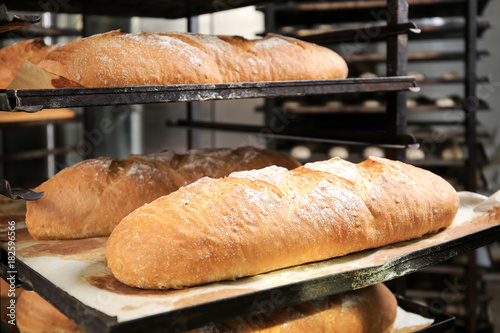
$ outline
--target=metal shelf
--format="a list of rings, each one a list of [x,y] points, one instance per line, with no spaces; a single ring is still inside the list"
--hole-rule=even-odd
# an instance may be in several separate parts
[[[222,100],[271,97],[298,96],[341,93],[418,90],[414,77],[408,76],[362,79],[291,81],[254,82],[234,83],[198,84],[122,87],[85,88],[43,89],[9,90],[0,90],[0,111],[23,111],[34,112],[46,108],[52,108],[136,104]]]
[[[268,0],[240,0],[236,1],[228,0],[202,0],[192,1],[148,0],[144,1],[130,0],[113,0],[109,1],[87,0],[58,1],[55,3],[44,1],[30,0],[26,1],[10,0],[4,0],[3,2],[10,10],[16,10],[40,12],[74,13],[88,15],[127,16],[156,17],[174,19],[210,13],[253,5],[257,5],[269,2]]]
[[[384,0],[364,0],[352,1],[353,0],[344,1],[340,0],[331,2],[315,1],[303,1],[291,3],[277,3],[270,6],[272,11],[274,12],[276,27],[295,25],[330,24],[332,22],[338,23],[353,22],[372,22],[376,20],[384,21],[387,16],[386,7],[388,3]],[[466,0],[409,0],[408,3],[411,8],[408,14],[410,19],[429,17],[430,14],[437,17],[448,17],[463,16],[466,11]],[[481,14],[489,0],[478,0],[478,6],[477,13]],[[261,10],[266,10],[266,7],[262,7]]]
[[[39,16],[32,16],[16,15],[11,18],[8,13],[7,7],[3,4],[0,4],[0,33],[3,33],[33,24],[39,22],[42,18]]]
[[[291,37],[314,43],[325,44],[329,44],[341,42],[354,42],[361,36],[370,36],[370,42],[385,41],[388,34],[387,26],[372,25],[368,25],[351,29],[341,28],[321,29],[298,29],[291,32],[286,30],[279,30],[278,33]],[[424,40],[445,39],[443,38],[463,39],[463,32],[465,28],[465,23],[458,23],[452,22],[441,25],[420,24],[417,22],[407,22],[409,23],[399,25],[399,28],[396,33],[408,33],[408,40]],[[481,37],[484,32],[492,26],[487,22],[478,22],[478,37]],[[390,33],[395,34],[392,30]],[[378,32],[375,35],[374,31]]]

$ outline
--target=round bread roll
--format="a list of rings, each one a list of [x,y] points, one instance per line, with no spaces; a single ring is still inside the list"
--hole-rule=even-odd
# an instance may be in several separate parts
[[[331,100],[326,103],[326,106],[330,108],[341,108],[343,105],[344,104],[340,101],[335,100]]]
[[[417,72],[408,72],[408,76],[414,76],[417,81],[421,81],[425,79],[425,75],[421,73]]]
[[[456,79],[460,78],[460,74],[458,72],[454,71],[450,71],[446,72],[442,75],[443,79],[448,80]]]
[[[413,108],[417,106],[417,101],[413,99],[407,99],[406,103],[406,107],[409,108]]]
[[[370,72],[365,72],[359,75],[360,78],[375,78],[378,76],[374,73]]]
[[[381,148],[374,146],[367,146],[363,151],[363,157],[366,159],[373,156],[374,157],[378,157],[382,158],[385,157],[385,151]]]
[[[460,146],[456,145],[452,145],[454,146],[447,147],[442,150],[441,154],[441,158],[445,160],[449,160],[462,159],[464,158],[464,155],[463,151]]]
[[[381,103],[379,101],[375,100],[367,100],[363,102],[363,106],[367,108],[376,108],[381,106]]]
[[[347,148],[342,146],[334,146],[329,149],[328,154],[329,158],[339,157],[339,158],[343,159],[347,159],[349,156],[349,152]]]
[[[439,107],[454,107],[455,105],[455,101],[451,98],[446,97],[444,98],[440,98],[435,101],[435,105]]]
[[[290,152],[290,155],[294,158],[300,160],[308,159],[310,158],[312,154],[311,149],[306,146],[302,145],[298,145],[298,146],[293,147]]]
[[[71,320],[33,291],[24,291],[19,298],[17,304],[16,309],[17,327],[21,333],[85,333]]]
[[[420,148],[410,148],[406,150],[406,158],[409,160],[416,161],[420,161],[425,159],[425,152]]]

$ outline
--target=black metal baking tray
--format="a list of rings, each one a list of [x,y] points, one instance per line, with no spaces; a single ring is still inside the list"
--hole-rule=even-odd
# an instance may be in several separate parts
[[[340,0],[336,1],[292,1],[281,3],[271,4],[267,12],[274,17],[276,27],[304,24],[302,25],[341,23],[364,22],[383,21],[387,19],[387,2],[383,0]],[[453,17],[457,16],[462,17],[466,12],[467,0],[408,0],[409,8],[409,19],[423,18],[431,16],[436,17]],[[478,15],[482,14],[489,0],[478,0]],[[262,11],[267,7],[259,7]]]
[[[4,4],[0,4],[0,33],[6,32],[37,23],[41,20],[40,16],[29,15],[23,16],[25,15],[16,15],[12,17],[8,14],[7,8]]]
[[[446,314],[442,313],[436,313],[435,311],[431,311],[428,307],[426,307],[414,302],[410,299],[399,295],[396,295],[398,306],[405,310],[405,311],[420,315],[424,317],[429,318],[434,320],[433,324],[423,329],[419,330],[414,333],[449,333],[454,332],[455,324],[455,318]]]
[[[408,61],[411,62],[444,61],[465,61],[467,55],[462,51],[447,51],[445,52],[414,52],[408,53]],[[352,55],[343,56],[349,64],[360,63],[378,63],[386,61],[386,54],[354,54]],[[477,60],[485,56],[489,56],[489,51],[485,50],[477,50]]]
[[[302,96],[314,94],[326,94],[360,92],[418,90],[414,77],[410,76],[366,78],[328,80],[279,81],[259,82],[168,85],[150,86],[83,88],[7,90],[0,90],[0,111],[23,111],[34,112],[46,108],[53,108],[134,104],[199,101],[294,96]]]
[[[106,1],[92,0],[50,1],[27,0],[29,1],[9,0],[4,0],[3,3],[5,3],[9,9],[14,10],[41,12],[72,13],[91,15],[124,16],[135,16],[169,18],[179,18],[209,13],[265,3],[265,0],[156,0],[147,0],[143,1],[131,0],[110,0]]]
[[[314,43],[322,44],[326,44],[342,42],[359,42],[360,36],[370,36],[370,41],[386,41],[387,34],[408,34],[408,40],[455,39],[461,39],[465,38],[465,22],[448,22],[441,25],[425,24],[421,24],[418,22],[409,22],[404,24],[399,24],[394,31],[389,32],[387,26],[373,25],[366,25],[352,29],[336,28],[332,26],[331,30],[311,29],[299,29],[291,32],[286,29],[277,32],[290,37],[291,37]],[[481,37],[485,31],[492,26],[487,21],[478,21],[478,37]]]
[[[297,282],[285,282],[279,285],[247,292],[237,296],[223,297],[217,300],[184,307],[173,311],[146,316],[130,320],[118,322],[116,317],[109,316],[83,303],[60,288],[18,259],[16,263],[17,278],[25,285],[34,290],[68,316],[89,333],[120,332],[181,332],[213,322],[221,321],[236,316],[251,313],[260,314],[263,310],[261,305],[279,297],[280,302],[274,306],[280,307],[311,300],[328,295],[340,293],[386,281],[412,273],[422,268],[439,263],[459,254],[468,252],[497,240],[500,235],[500,225],[495,225],[431,246],[421,247],[417,245],[415,250],[405,253],[406,246],[412,246],[412,241],[389,245],[390,249],[402,254],[379,265],[345,271],[340,273],[321,276]],[[380,249],[361,252],[331,260],[342,260],[343,265],[347,265],[350,261],[371,255]],[[7,254],[5,248],[1,248],[2,277],[6,276]],[[294,269],[310,269],[312,265],[329,265],[330,260],[289,269],[284,274],[294,273]]]

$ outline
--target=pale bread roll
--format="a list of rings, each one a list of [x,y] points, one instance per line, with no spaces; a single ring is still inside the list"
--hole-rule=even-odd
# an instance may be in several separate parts
[[[53,51],[39,64],[42,69],[88,87],[215,83],[293,80],[329,79],[346,78],[348,70],[346,63],[338,54],[327,48],[295,39],[271,34],[262,39],[250,40],[235,36],[218,36],[184,33],[154,33],[146,32],[127,34],[120,30],[117,30],[92,36],[69,43]]]

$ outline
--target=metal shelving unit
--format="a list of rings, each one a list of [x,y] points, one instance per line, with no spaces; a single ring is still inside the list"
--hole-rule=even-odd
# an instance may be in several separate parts
[[[377,143],[389,146],[389,158],[404,159],[404,148],[414,142],[412,137],[407,135],[406,106],[406,92],[416,88],[415,77],[407,77],[407,65],[409,57],[407,49],[409,19],[408,5],[413,0],[357,1],[356,8],[341,8],[348,1],[333,1],[334,8],[322,8],[326,3],[317,4],[314,10],[321,9],[330,22],[338,16],[349,22],[354,16],[361,20],[370,20],[366,9],[375,6],[387,10],[386,22],[387,57],[383,59],[387,65],[387,76],[379,78],[313,81],[268,82],[162,86],[20,90],[0,90],[0,110],[16,112],[21,111],[36,112],[43,108],[181,102],[252,98],[268,98],[363,92],[386,92],[387,129],[381,136],[384,140]],[[359,288],[405,275],[430,265],[436,264],[459,253],[467,252],[494,240],[498,236],[500,229],[496,226],[488,230],[464,236],[455,241],[402,256],[383,264],[338,275],[330,275],[239,296],[186,308],[180,311],[123,322],[103,314],[79,302],[20,260],[18,270],[19,283],[30,286],[43,297],[90,332],[126,332],[143,331],[145,326],[163,331],[193,328],[213,321],[260,311],[252,305],[262,300],[268,299],[273,291],[278,291],[286,295],[285,305]],[[185,17],[263,3],[268,1],[206,1],[147,1],[139,3],[135,1],[115,1],[104,5],[96,1],[85,1],[75,0],[59,6],[57,12],[127,16],[144,16],[174,18]],[[37,1],[20,2],[4,1],[9,8],[35,11],[44,10]],[[447,11],[463,6],[466,2],[458,0],[432,0],[427,2]],[[273,10],[299,22],[306,22],[310,16],[290,16],[288,4],[272,3]],[[426,13],[429,7],[423,6],[410,14],[417,17]],[[367,139],[376,142],[375,135],[368,138],[360,136],[348,138],[356,141]],[[205,125],[190,121],[179,125],[197,127]],[[214,124],[214,128],[224,129],[224,124]],[[2,266],[6,253],[2,248]],[[269,107],[273,106],[273,99],[268,99]],[[486,1],[479,1],[480,10]],[[469,59],[476,60],[475,53]],[[234,127],[228,130],[242,130]],[[324,139],[332,138],[325,134]]]

